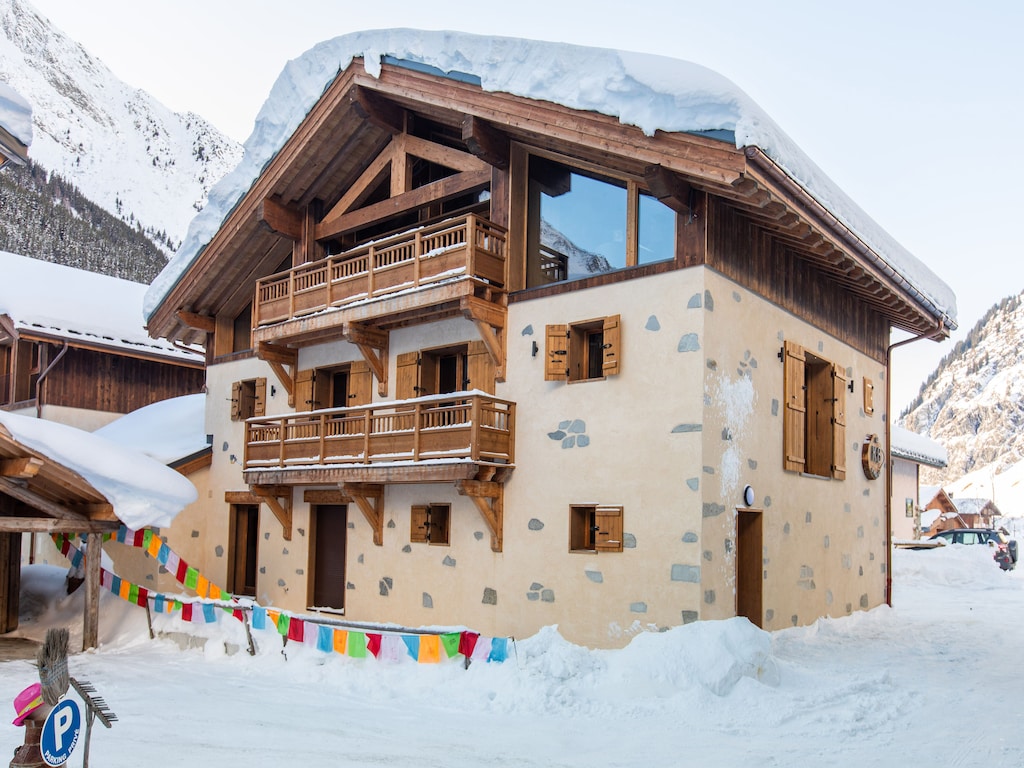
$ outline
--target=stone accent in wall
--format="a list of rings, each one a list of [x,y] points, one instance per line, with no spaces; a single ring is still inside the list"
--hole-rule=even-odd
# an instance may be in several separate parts
[[[699,490],[699,478],[695,477],[686,479],[686,484],[691,490],[695,492]]]
[[[697,293],[692,296],[689,300],[687,304],[687,309],[698,309],[702,307],[702,298],[701,294]]]
[[[683,625],[693,623],[699,620],[699,615],[697,611],[689,610],[682,610],[681,613],[681,620]]]
[[[774,617],[774,609],[767,609],[765,613],[765,620],[770,623]]]
[[[484,588],[483,594],[482,603],[486,605],[497,605],[497,592],[492,588],[486,587],[488,588]]]
[[[679,582],[700,583],[700,566],[681,564],[672,564],[671,569],[671,580]]]
[[[553,589],[545,589],[541,591],[541,601],[544,602],[551,603],[555,602],[555,597]]]
[[[532,324],[529,324],[523,328],[521,332],[521,336],[531,336],[534,334],[534,330]]]
[[[758,466],[757,460],[748,458],[747,462],[749,470],[757,470]]]
[[[304,537],[305,535],[305,529],[300,527],[301,528],[297,528],[297,531],[300,536]]]
[[[710,290],[706,289],[704,293],[704,300],[705,308],[709,311],[714,311],[714,302],[713,297]]]
[[[589,569],[585,569],[585,574],[587,578],[591,581],[595,583],[603,583],[603,574],[601,571]]]
[[[197,530],[193,529],[191,533],[191,538],[199,538],[200,534],[201,533]]]
[[[446,555],[441,564],[448,567],[456,567],[456,560],[451,557],[450,555]]]
[[[866,593],[861,595],[860,602],[860,607],[863,609],[867,609],[869,606],[869,598]]]
[[[635,613],[640,613],[642,614],[647,612],[648,607],[645,602],[632,602],[629,607],[630,612]]]
[[[390,529],[395,529],[396,525],[393,519],[389,519],[387,523],[387,528]]]
[[[433,609],[433,602],[432,597],[429,593],[423,592],[422,595],[422,606],[427,609]]]
[[[540,595],[539,591],[534,591],[532,592],[528,592],[526,596],[527,596],[528,601],[535,602],[540,601]]]
[[[379,582],[379,590],[380,596],[387,597],[393,588],[393,580],[389,577],[384,577]]]
[[[706,367],[711,371],[717,371],[717,361],[713,359],[708,358],[706,362]]]
[[[482,540],[485,534],[481,531],[475,531],[473,534],[474,538],[478,541]]]
[[[346,590],[355,590],[356,588],[353,582],[346,582]]]
[[[682,540],[685,543],[695,543],[699,541],[698,533],[692,531],[688,531],[683,535]]]
[[[714,590],[706,590],[704,594],[704,602],[710,605],[715,603],[716,596]]]
[[[655,315],[650,315],[646,323],[645,329],[651,331],[659,331],[661,327],[659,321]]]
[[[699,351],[701,347],[697,333],[692,332],[683,335],[680,339],[677,346],[677,351],[681,353]]]
[[[724,513],[726,509],[724,505],[713,502],[704,502],[703,504],[702,517],[706,518],[711,517],[716,517]]]
[[[411,553],[412,549],[410,544],[405,544],[402,549],[402,552],[407,554]]]
[[[224,556],[225,550],[222,545],[217,545],[215,548],[215,557],[220,558]]]
[[[694,423],[683,423],[675,426],[671,429],[671,433],[677,434],[686,433],[697,433],[702,432],[702,424]]]
[[[364,564],[364,560],[365,560],[364,554],[360,553],[357,558],[357,562],[360,564]]]
[[[528,529],[532,531],[541,531],[544,527],[544,523],[536,518],[531,518],[528,522]]]
[[[702,556],[705,561],[711,562],[713,557],[711,550],[705,550],[702,552]]]
[[[631,549],[636,548],[636,544],[637,544],[635,536],[632,533],[626,532],[623,535],[623,549]]]

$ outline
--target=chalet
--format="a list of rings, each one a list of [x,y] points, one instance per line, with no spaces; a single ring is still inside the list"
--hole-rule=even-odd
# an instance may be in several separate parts
[[[893,426],[891,430],[890,458],[892,479],[891,488],[891,535],[894,540],[917,540],[922,536],[920,471],[921,465],[938,469],[945,468],[948,460],[946,450],[928,437],[911,432],[901,427]]]
[[[944,530],[961,527],[993,528],[996,519],[1002,513],[992,500],[984,498],[963,498],[955,497],[940,488],[929,502],[925,505],[925,510],[935,510],[939,513],[929,530],[932,534]]]
[[[13,254],[0,252],[0,397],[0,409],[35,416],[92,430],[123,414],[159,400],[200,391],[204,383],[204,360],[202,351],[150,338],[145,331],[141,311],[146,285]]]
[[[951,290],[868,218],[735,85],[701,67],[672,59],[510,39],[407,30],[360,33],[325,42],[287,67],[271,93],[238,169],[226,178],[145,300],[149,332],[175,343],[208,346],[207,432],[214,436],[204,547],[225,553],[211,577],[237,590],[241,573],[256,572],[255,597],[286,611],[339,613],[350,621],[469,625],[486,633],[524,636],[553,623],[573,642],[620,646],[636,631],[741,615],[769,630],[874,607],[888,600],[891,516],[886,455],[890,332],[941,340],[957,323]]]

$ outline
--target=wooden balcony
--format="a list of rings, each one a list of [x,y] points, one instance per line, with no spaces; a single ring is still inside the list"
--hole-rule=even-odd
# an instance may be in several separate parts
[[[446,395],[347,408],[329,409],[247,420],[244,465],[246,481],[252,485],[292,485],[334,483],[438,482],[464,480],[502,481],[514,466],[515,404],[483,394],[455,393]]]
[[[378,240],[353,250],[258,280],[253,313],[254,337],[255,342],[287,342],[321,335],[348,321],[386,328],[387,317],[400,313],[436,311],[437,305],[454,302],[454,311],[458,311],[458,301],[464,295],[504,293],[506,281],[506,230],[472,214]],[[352,311],[326,314],[330,309]]]

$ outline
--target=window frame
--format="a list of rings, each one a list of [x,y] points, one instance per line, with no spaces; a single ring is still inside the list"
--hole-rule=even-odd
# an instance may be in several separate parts
[[[810,476],[844,480],[846,473],[846,406],[847,376],[839,365],[811,352],[797,343],[786,340],[783,349],[784,370],[783,469]]]
[[[620,505],[606,505],[591,503],[584,504],[570,504],[568,532],[568,552],[573,553],[597,554],[602,552],[621,553],[624,549],[624,507]],[[609,526],[602,531],[601,524]]]
[[[564,324],[546,325],[545,366],[545,380],[550,381],[580,382],[601,380],[620,373],[622,351],[621,336],[621,315],[610,315],[604,317]],[[590,375],[596,372],[597,362],[592,359],[592,340],[599,331],[601,335],[601,349],[605,352],[600,364],[601,375],[596,376]]]
[[[451,516],[451,505],[447,503],[431,503],[424,505],[413,505],[411,509],[410,522],[410,543],[423,543],[434,546],[450,546]],[[434,530],[440,532],[435,535]]]
[[[266,416],[267,381],[265,377],[258,377],[253,379],[238,380],[232,383],[230,421],[244,421],[249,418]]]

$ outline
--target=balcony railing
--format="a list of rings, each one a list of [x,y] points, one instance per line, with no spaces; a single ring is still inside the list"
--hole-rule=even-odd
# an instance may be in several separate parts
[[[247,420],[244,468],[255,470],[362,465],[390,462],[434,462],[450,460],[512,464],[514,460],[514,403],[479,394],[454,394],[356,407],[330,409]]]
[[[347,252],[303,265],[257,281],[253,326],[271,324],[354,302],[379,298],[401,291],[425,287],[443,280],[464,275],[483,281],[498,288],[504,288],[506,264],[506,230],[482,218],[472,214],[376,241]]]

